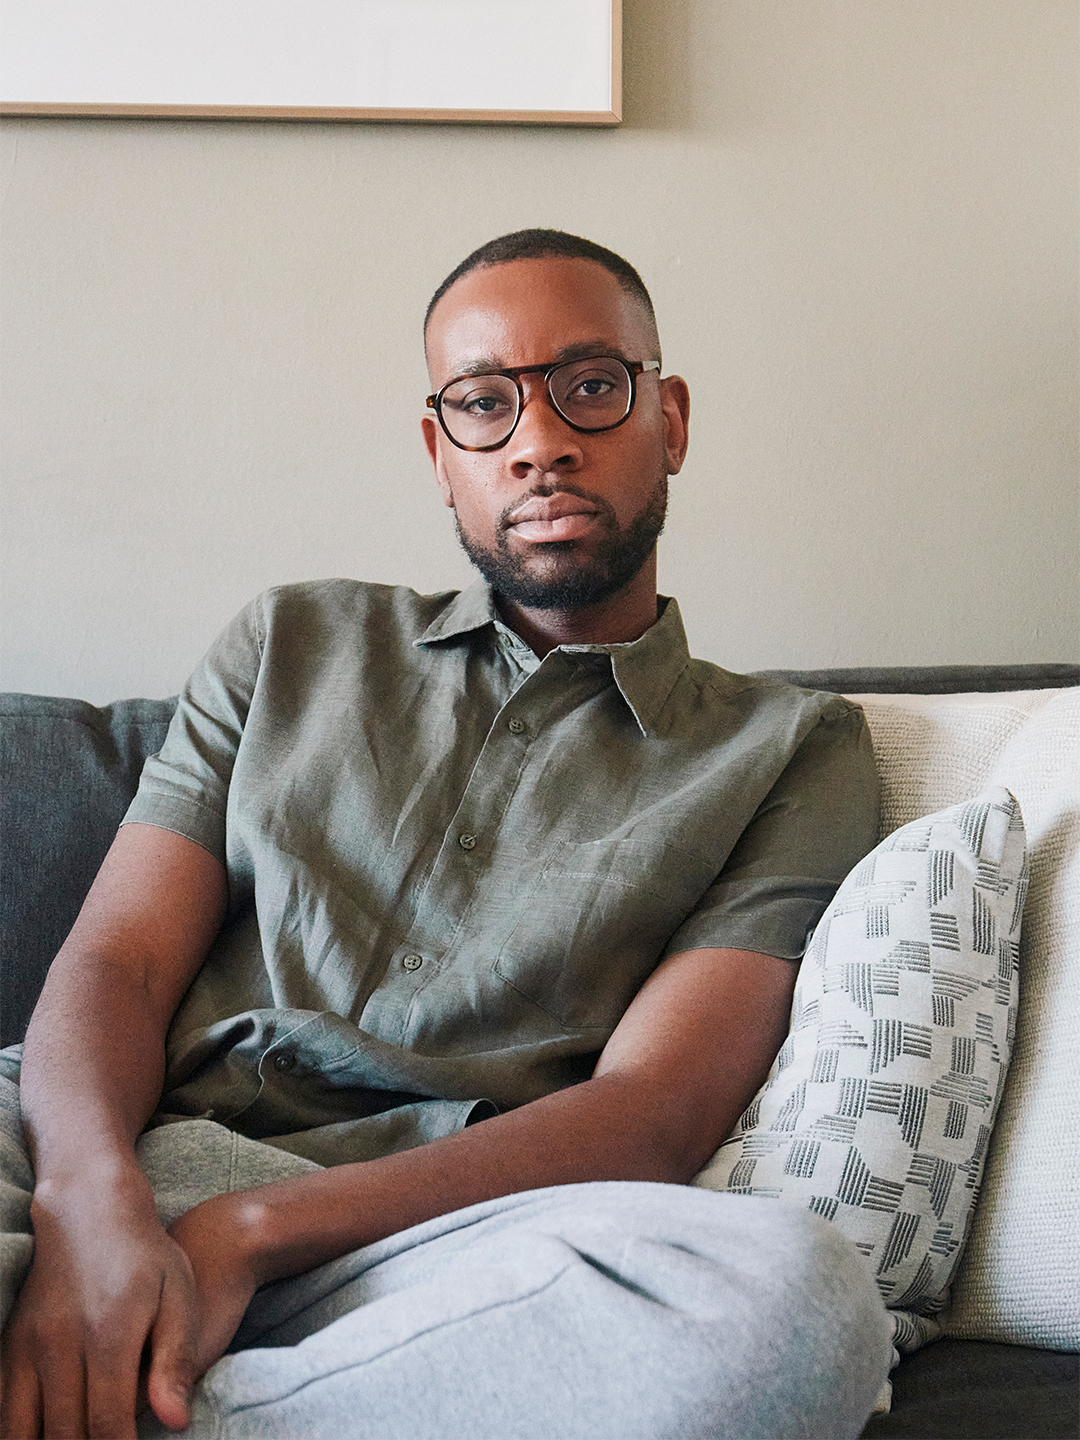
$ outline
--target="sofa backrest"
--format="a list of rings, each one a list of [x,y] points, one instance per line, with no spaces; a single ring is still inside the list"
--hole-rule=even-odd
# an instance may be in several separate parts
[[[51,960],[65,938],[136,789],[143,762],[160,748],[177,700],[130,699],[99,708],[81,700],[10,693],[0,697],[0,1046],[21,1041]],[[1080,685],[1079,666],[1047,664],[1030,666],[911,667],[761,672],[807,688],[885,694],[901,691],[931,693]]]
[[[863,701],[883,783],[883,834],[917,816],[964,799],[990,783],[1005,785],[1020,801],[1027,827],[1032,874],[1021,939],[1021,1004],[1012,1067],[986,1166],[984,1194],[945,1320],[948,1334],[1066,1349],[1080,1347],[1080,1303],[1074,1281],[1080,1270],[1080,1194],[1075,1183],[1075,1156],[1080,1153],[1080,1049],[1075,1040],[1075,998],[1080,988],[1080,689],[1001,693],[990,671],[960,670],[955,685],[978,694],[947,694],[941,669],[925,672],[932,699],[919,699],[919,672],[898,671],[910,693],[899,693],[888,672],[783,672],[781,678],[816,688],[828,684]],[[66,935],[137,785],[143,760],[161,746],[176,701],[129,700],[100,709],[76,700],[8,694],[0,697],[0,829],[3,1044],[20,1040],[51,960]],[[1080,684],[1078,667],[1024,667],[1023,682],[1029,685]]]
[[[21,1041],[49,965],[66,936],[134,793],[145,758],[160,748],[177,700],[133,699],[98,708],[80,700],[19,694],[0,695],[0,998],[0,1045]]]

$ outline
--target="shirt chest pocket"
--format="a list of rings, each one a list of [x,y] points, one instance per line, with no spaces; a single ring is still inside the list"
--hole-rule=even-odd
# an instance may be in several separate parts
[[[544,866],[522,901],[520,915],[494,963],[495,974],[568,1028],[613,1028],[657,962],[667,942],[715,878],[716,860],[696,852],[658,842],[607,839],[593,842],[563,844]]]

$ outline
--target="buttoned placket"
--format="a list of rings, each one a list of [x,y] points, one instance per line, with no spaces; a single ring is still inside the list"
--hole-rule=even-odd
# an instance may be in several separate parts
[[[541,663],[529,650],[519,685],[512,689],[493,721],[476,760],[460,804],[445,833],[437,857],[416,908],[412,926],[391,961],[387,983],[377,989],[368,1004],[378,1011],[378,1032],[383,1039],[392,1040],[391,1023],[405,1027],[410,1006],[425,986],[431,983],[468,912],[477,880],[484,872],[527,765],[535,738],[571,715],[581,703],[612,683],[610,657],[575,653],[554,649]]]

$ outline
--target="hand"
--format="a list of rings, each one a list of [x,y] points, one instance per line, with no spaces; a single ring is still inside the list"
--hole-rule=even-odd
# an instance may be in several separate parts
[[[179,1217],[170,1227],[168,1234],[185,1254],[194,1282],[198,1320],[196,1367],[200,1376],[223,1354],[235,1334],[261,1278],[256,1273],[252,1218],[257,1212],[253,1191],[219,1195],[199,1204]]]
[[[145,1349],[149,1349],[148,1398],[163,1425],[182,1430],[189,1420],[188,1396],[198,1373],[198,1313],[195,1281],[186,1254],[159,1225],[148,1191],[140,1190],[140,1179],[113,1185],[87,1182],[61,1194],[38,1191],[31,1211],[36,1239],[34,1263],[7,1326],[3,1349],[4,1396],[1,1433],[13,1440],[66,1436],[134,1440],[139,1369]]]

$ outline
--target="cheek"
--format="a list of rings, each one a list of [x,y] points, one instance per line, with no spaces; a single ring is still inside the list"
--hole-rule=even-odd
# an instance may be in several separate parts
[[[447,480],[452,501],[460,523],[467,529],[478,527],[492,528],[506,501],[506,497],[502,496],[498,487],[489,476],[477,472],[478,467],[457,465],[453,467],[447,467]]]
[[[635,518],[653,500],[658,488],[664,481],[667,473],[666,453],[662,438],[657,438],[646,446],[640,442],[621,448],[612,469],[617,478],[615,492],[609,496],[621,525]]]

